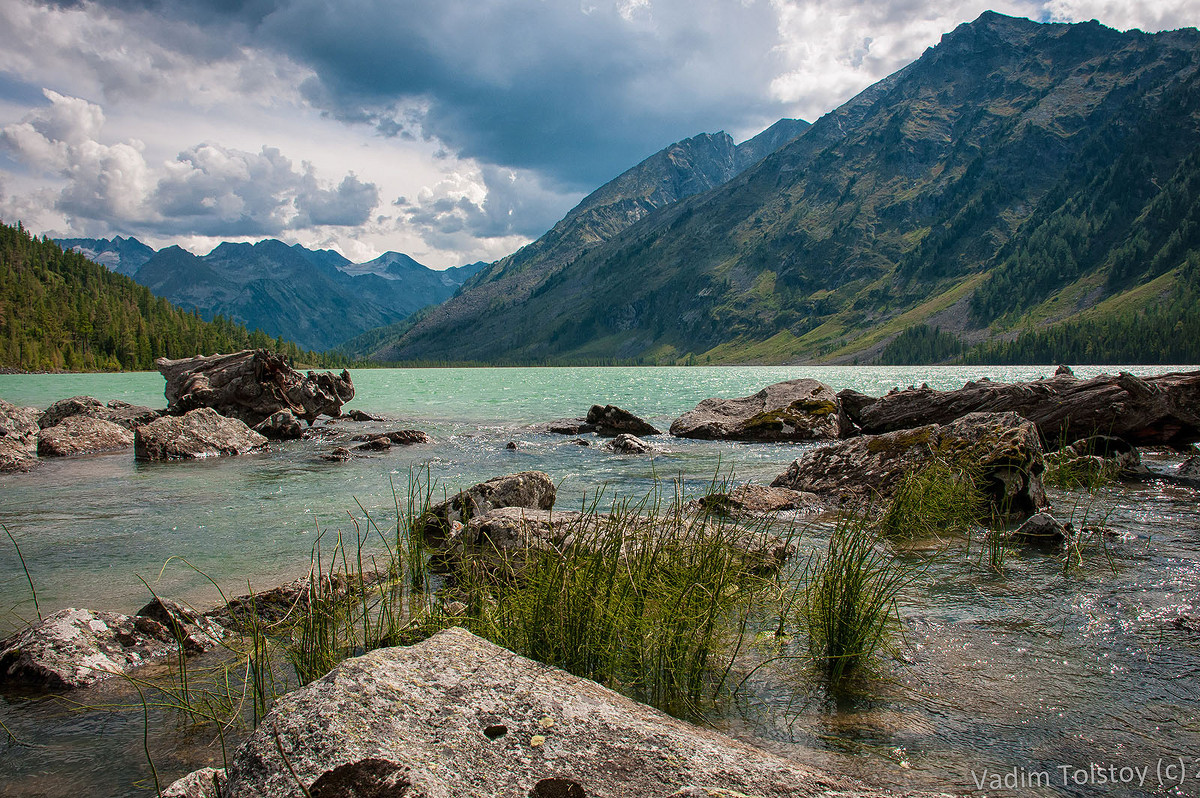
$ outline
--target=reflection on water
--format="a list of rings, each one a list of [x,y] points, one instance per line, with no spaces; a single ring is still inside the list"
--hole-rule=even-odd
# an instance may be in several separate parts
[[[1200,583],[1200,508],[1193,490],[1151,483],[1092,498],[1059,493],[1052,496],[1060,517],[1106,525],[1114,531],[1067,568],[1056,554],[1013,552],[1000,576],[982,569],[960,539],[901,553],[906,558],[934,557],[904,599],[905,634],[894,656],[860,693],[831,699],[796,657],[764,664],[713,723],[772,750],[883,785],[974,792],[973,772],[1047,771],[1101,764],[1144,766],[1170,757],[1200,757],[1200,635],[1171,624],[1179,614],[1195,615]],[[305,571],[319,529],[352,530],[368,513],[385,529],[394,523],[394,490],[405,497],[410,469],[429,472],[448,492],[502,473],[539,468],[561,483],[559,506],[574,507],[603,485],[608,495],[644,495],[654,479],[682,477],[691,491],[701,490],[718,471],[760,483],[770,481],[795,457],[799,447],[660,439],[655,458],[621,456],[527,431],[528,423],[583,414],[593,402],[620,404],[662,427],[706,396],[742,396],[777,380],[807,375],[874,394],[911,383],[953,388],[969,378],[1026,379],[1047,374],[1050,369],[797,367],[729,369],[506,369],[390,370],[355,372],[359,395],[351,405],[431,433],[437,442],[335,465],[316,458],[335,444],[316,440],[275,445],[266,454],[185,463],[135,464],[128,453],[48,462],[36,472],[2,478],[0,519],[21,543],[44,613],[68,605],[133,612],[148,599],[141,575],[159,592],[205,606],[216,603],[217,593],[201,575],[170,557],[182,557],[233,593],[269,586]],[[66,704],[9,697],[0,704],[0,720],[26,747],[0,741],[0,795],[65,795],[86,782],[96,795],[133,795],[154,784],[142,747],[142,713],[80,711]],[[159,375],[0,376],[0,397],[36,406],[77,393],[162,405]],[[154,762],[164,780],[221,758],[211,730],[197,731],[167,713],[152,713]],[[11,548],[0,549],[0,629],[34,615],[24,574]],[[794,641],[750,647],[742,672],[777,655],[803,655]],[[118,683],[71,697],[91,705],[129,701],[128,689]],[[1011,794],[1096,795],[1097,786],[1059,783]],[[1159,790],[1160,794],[1199,795],[1198,781]],[[1103,795],[1145,795],[1147,788],[1104,786]],[[806,530],[805,550],[823,545],[824,531]],[[1166,453],[1150,465],[1166,471],[1180,460]],[[335,429],[367,429],[370,425],[337,422]]]

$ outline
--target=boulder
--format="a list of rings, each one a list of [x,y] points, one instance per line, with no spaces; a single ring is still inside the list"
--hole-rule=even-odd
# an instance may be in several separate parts
[[[814,493],[795,491],[788,488],[743,484],[728,492],[720,492],[709,494],[697,500],[697,507],[703,511],[731,517],[758,517],[775,515],[784,512],[813,515],[819,514],[828,509],[826,503]]]
[[[821,496],[863,502],[889,499],[906,475],[939,459],[972,479],[996,509],[1014,518],[1025,518],[1048,505],[1040,477],[1045,467],[1040,439],[1033,424],[1013,413],[974,413],[945,425],[932,425],[879,435],[864,435],[807,451],[772,482],[772,486],[812,492]]]
[[[1072,525],[1061,522],[1046,512],[1039,512],[1030,517],[1011,533],[1011,538],[1014,542],[1028,545],[1060,547],[1071,537]]]
[[[164,789],[161,794],[161,798],[221,798],[221,784],[225,776],[225,770],[207,767],[191,773],[177,780]]]
[[[403,445],[426,444],[434,443],[434,439],[424,432],[417,430],[397,430],[393,431],[373,433],[354,437],[352,441],[373,441],[384,437],[390,444]]]
[[[181,646],[187,655],[215,647],[224,633],[220,626],[175,603],[156,600],[134,616],[69,608],[55,613],[0,643],[0,682],[56,690],[89,686],[109,677],[126,674],[136,667],[179,654]]]
[[[1063,372],[1046,379],[1023,383],[1000,383],[982,379],[951,391],[939,391],[924,387],[898,391],[864,403],[856,392],[839,392],[845,412],[864,433],[875,434],[935,424],[945,424],[974,412],[1014,412],[1036,424],[1045,446],[1057,448],[1069,442],[1101,435],[1119,438],[1135,446],[1164,445],[1179,448],[1200,440],[1200,371],[1141,378],[1124,372],[1114,376],[1104,374],[1085,381]]]
[[[345,417],[352,421],[360,422],[381,421],[382,419],[357,409],[353,409],[345,412]]]
[[[574,419],[563,419],[531,425],[528,430],[535,433],[569,435],[578,435],[596,432],[595,426],[582,417]]]
[[[289,619],[302,616],[314,599],[341,598],[361,595],[364,590],[379,582],[383,575],[375,572],[345,574],[339,573],[300,578],[288,583],[258,592],[230,598],[225,604],[204,614],[205,618],[222,627],[244,630],[256,625],[277,625]]]
[[[252,429],[270,440],[297,440],[303,437],[304,429],[298,419],[288,410],[280,410],[262,421]]]
[[[151,461],[245,454],[264,447],[268,440],[239,420],[222,416],[210,408],[198,408],[180,416],[165,416],[137,429],[135,433],[135,456],[137,460]]]
[[[320,459],[330,462],[346,462],[352,459],[352,453],[347,447],[337,447],[330,452],[320,455]]]
[[[344,662],[327,675],[283,697],[250,737],[233,753],[219,793],[226,798],[264,798],[306,793],[315,798],[359,796],[406,796],[432,798],[459,796],[540,796],[604,798],[664,798],[694,784],[725,791],[724,795],[800,796],[887,796],[880,792],[758,749],[706,728],[690,725],[592,682],[514,654],[458,628],[450,628],[414,646],[380,649]]]
[[[707,399],[673,422],[670,428],[671,435],[689,438],[758,441],[807,441],[839,438],[842,429],[837,398],[831,388],[813,379],[797,379],[771,385],[751,396],[734,399]]]
[[[600,406],[594,404],[589,410],[586,417],[586,422],[594,427],[596,434],[606,437],[614,437],[621,434],[628,434],[633,436],[660,435],[661,431],[642,419],[623,409],[613,405]]]
[[[43,457],[71,456],[99,452],[122,450],[133,446],[135,434],[128,429],[105,419],[81,415],[65,417],[59,424],[41,430],[38,437],[38,454]]]
[[[641,439],[633,435],[621,433],[603,447],[615,453],[624,454],[642,454],[654,451],[654,447]]]
[[[239,419],[250,425],[256,425],[280,410],[290,410],[294,416],[311,424],[319,415],[339,416],[342,406],[354,397],[354,389],[349,372],[344,370],[338,375],[329,372],[301,374],[290,367],[285,356],[260,349],[233,353],[172,360],[160,357],[154,364],[166,380],[165,394],[168,402],[168,412],[177,415],[198,408],[209,407],[223,415]]]
[[[43,430],[60,425],[67,418],[78,416],[100,419],[117,424],[131,431],[142,425],[150,422],[162,415],[161,411],[116,400],[111,401],[106,405],[96,398],[88,396],[77,396],[72,398],[56,401],[39,416],[39,425]]]
[[[38,465],[37,454],[39,428],[38,423],[39,413],[36,409],[19,407],[0,399],[0,473],[27,471]]]
[[[390,449],[392,445],[391,440],[385,436],[382,435],[369,438],[364,442],[354,448],[354,451],[386,451]]]
[[[540,510],[549,510],[553,507],[556,496],[556,487],[548,475],[539,471],[528,471],[494,478],[475,485],[430,508],[414,523],[417,531],[433,539],[446,535],[452,530],[455,523],[464,524],[472,518],[497,508],[512,507]]]

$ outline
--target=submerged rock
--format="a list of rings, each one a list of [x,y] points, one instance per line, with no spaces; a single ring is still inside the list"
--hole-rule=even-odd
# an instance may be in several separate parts
[[[300,422],[289,410],[281,410],[273,414],[252,428],[258,433],[271,440],[294,440],[301,439],[304,434],[304,429]]]
[[[280,410],[289,410],[298,418],[311,424],[319,415],[339,416],[343,405],[354,397],[354,387],[348,371],[343,370],[340,375],[310,371],[303,375],[290,367],[285,356],[262,349],[174,360],[159,358],[154,364],[166,380],[165,393],[170,414],[181,414],[197,408],[211,408],[223,415],[239,419],[250,425],[256,425]]]
[[[1040,512],[1033,515],[1012,532],[1011,538],[1014,542],[1028,545],[1061,547],[1070,537],[1072,532],[1071,525],[1061,522],[1046,512]]]
[[[237,419],[224,417],[210,408],[199,408],[180,416],[165,416],[137,429],[135,433],[135,457],[139,460],[151,461],[245,454],[267,446],[267,439]]]
[[[353,437],[352,441],[365,441],[369,442],[384,438],[391,444],[402,445],[430,444],[435,442],[433,438],[426,433],[418,430],[396,430],[385,432],[372,433]]]
[[[39,430],[38,419],[40,414],[36,409],[19,407],[0,398],[0,473],[27,471],[38,465],[37,452]]]
[[[78,416],[100,419],[119,425],[132,432],[139,426],[149,423],[162,415],[162,411],[114,400],[106,404],[91,396],[77,396],[53,403],[39,418],[39,426],[45,430],[59,425],[67,418]]]
[[[70,608],[59,611],[0,643],[0,682],[56,690],[89,686],[107,678],[129,673],[134,668],[175,655],[197,653],[215,646],[224,632],[220,626],[175,603],[155,600],[135,616]]]
[[[680,437],[706,439],[762,441],[801,441],[837,439],[842,431],[837,398],[832,389],[820,382],[810,379],[797,379],[772,385],[751,396],[734,399],[706,399],[695,408],[674,421],[670,428],[671,434]]]
[[[298,794],[297,783],[312,796],[402,796],[444,798],[453,796],[662,797],[697,784],[728,791],[725,795],[820,796],[886,795],[671,717],[592,682],[514,654],[455,627],[407,648],[381,649],[342,663],[326,676],[282,698],[260,726],[232,756],[220,793],[228,798]]]
[[[866,502],[889,499],[905,475],[938,460],[956,469],[961,475],[970,477],[995,507],[1015,518],[1025,518],[1048,504],[1041,481],[1044,463],[1041,445],[1035,425],[1013,413],[974,413],[945,425],[933,425],[879,435],[868,435],[841,441],[806,452],[771,484],[820,495]]]
[[[548,475],[539,471],[528,471],[494,478],[485,482],[477,484],[430,508],[416,522],[417,531],[433,539],[449,534],[456,523],[460,525],[495,508],[514,507],[538,510],[549,510],[553,507],[556,496],[556,487]]]
[[[532,432],[545,434],[578,435],[592,433],[596,431],[595,425],[590,423],[585,418],[577,418],[573,419],[563,419],[531,425],[528,429]]]
[[[41,430],[38,439],[38,454],[43,457],[60,457],[126,449],[133,446],[135,435],[125,427],[101,418],[82,415],[73,415],[65,418],[58,424]]]
[[[621,434],[628,434],[632,436],[661,435],[661,431],[642,419],[619,407],[612,405],[601,406],[593,405],[589,410],[586,417],[586,423],[592,425],[596,434],[607,437],[614,437]]]
[[[382,419],[360,410],[356,409],[352,409],[345,413],[345,417],[352,421],[360,422],[381,421]]]
[[[320,459],[329,462],[348,462],[353,456],[350,450],[345,447],[337,447],[331,451],[320,455]]]
[[[641,439],[633,435],[623,433],[618,435],[611,441],[604,446],[604,448],[615,453],[624,454],[642,454],[654,451],[654,447]]]

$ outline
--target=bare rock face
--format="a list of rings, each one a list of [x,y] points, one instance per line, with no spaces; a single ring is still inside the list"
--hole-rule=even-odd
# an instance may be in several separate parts
[[[548,475],[539,471],[528,471],[499,477],[477,484],[430,508],[416,525],[428,536],[436,538],[450,533],[455,524],[464,524],[472,518],[497,508],[514,507],[538,510],[549,510],[553,507],[556,496],[556,487]]]
[[[621,434],[628,434],[632,436],[661,435],[661,431],[642,419],[623,409],[613,405],[592,405],[586,417],[586,423],[592,425],[596,434],[607,437],[614,437]]]
[[[458,796],[555,796],[559,798],[665,798],[692,784],[725,791],[709,795],[814,796],[885,795],[761,750],[639,704],[597,684],[524,658],[454,627],[411,647],[382,649],[342,663],[328,675],[286,696],[233,756],[219,793],[226,798],[262,798],[298,794],[297,781],[311,796],[405,796],[431,798]]]
[[[170,414],[181,414],[200,407],[212,408],[222,415],[240,419],[249,425],[256,425],[280,410],[290,410],[294,416],[311,424],[319,415],[339,416],[342,406],[354,397],[354,389],[349,372],[344,370],[341,374],[309,372],[303,375],[289,367],[284,356],[260,349],[228,354],[172,360],[161,358],[154,363],[166,379],[165,392]]]
[[[895,392],[863,403],[861,394],[844,391],[838,395],[852,420],[864,433],[875,434],[933,424],[945,424],[974,412],[1014,412],[1035,423],[1046,445],[1056,447],[1098,435],[1116,437],[1136,446],[1163,445],[1180,447],[1200,440],[1200,371],[1141,378],[1130,374],[1102,375],[1083,381],[1066,372],[1038,381],[1009,384],[980,380],[953,391],[937,391],[926,387]]]
[[[0,399],[0,473],[27,471],[37,466],[38,426],[39,411],[33,408],[21,408]]]
[[[39,418],[39,425],[43,430],[60,425],[65,419],[75,416],[81,416],[99,419],[120,425],[131,432],[139,426],[150,422],[162,415],[161,411],[116,400],[104,404],[94,397],[86,396],[78,396],[54,402]]]
[[[288,410],[281,410],[274,413],[255,426],[254,431],[271,440],[296,440],[302,438],[304,430],[298,419]]]
[[[135,456],[138,460],[151,461],[179,459],[193,459],[206,457],[245,454],[267,445],[267,439],[236,419],[223,416],[209,408],[198,408],[180,416],[166,416],[137,429],[135,433]]]
[[[622,454],[643,454],[655,451],[654,447],[642,439],[631,434],[621,433],[603,447],[615,453]]]
[[[972,477],[996,508],[1015,518],[1024,518],[1048,505],[1040,477],[1045,468],[1040,440],[1035,425],[1013,413],[973,413],[946,425],[931,425],[879,435],[867,435],[841,441],[809,451],[792,463],[785,473],[776,478],[771,485],[863,502],[889,498],[907,472],[924,467],[937,459]]]
[[[842,432],[837,398],[832,389],[814,379],[797,379],[772,385],[751,396],[734,399],[706,399],[695,408],[674,421],[669,429],[672,435],[689,438],[758,441],[803,441],[837,439]]]
[[[181,646],[186,654],[207,650],[217,644],[224,632],[218,625],[175,603],[155,600],[135,616],[70,608],[61,610],[0,643],[0,682],[58,690],[89,686],[109,677],[124,674],[139,666],[179,654]]]
[[[58,424],[41,430],[38,441],[38,454],[43,457],[71,456],[97,452],[114,451],[130,448],[134,443],[134,433],[121,425],[99,418],[82,415],[73,415],[65,418]]]

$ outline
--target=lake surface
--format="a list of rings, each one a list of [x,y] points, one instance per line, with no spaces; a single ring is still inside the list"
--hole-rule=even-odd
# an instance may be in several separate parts
[[[1200,636],[1172,623],[1176,616],[1200,614],[1200,494],[1154,481],[1097,495],[1053,494],[1056,514],[1065,519],[1103,518],[1118,536],[1066,571],[1060,554],[1013,552],[1000,575],[976,566],[963,541],[949,541],[904,599],[905,634],[900,655],[868,696],[833,701],[800,669],[764,668],[715,724],[765,747],[881,785],[974,792],[983,772],[1051,773],[1051,786],[998,794],[1083,795],[1200,795]],[[698,491],[719,472],[740,481],[769,482],[795,458],[801,446],[658,439],[655,457],[617,455],[527,431],[530,423],[583,415],[592,403],[617,404],[666,429],[671,420],[709,396],[744,396],[776,381],[806,376],[873,395],[913,384],[948,389],[982,376],[1005,382],[1049,376],[1054,367],[852,367],[398,369],[354,371],[357,398],[347,406],[389,418],[388,424],[336,422],[334,429],[416,428],[437,441],[335,465],[317,457],[336,444],[318,439],[273,445],[266,454],[163,464],[135,464],[131,452],[49,461],[32,473],[0,477],[0,520],[20,544],[43,614],[67,606],[134,612],[155,592],[208,607],[219,600],[208,576],[232,594],[270,587],[305,571],[319,529],[348,532],[370,517],[390,525],[414,469],[449,493],[496,475],[531,469],[545,470],[560,486],[559,507],[577,506],[602,486],[608,495],[643,496],[657,479],[678,479]],[[141,715],[72,712],[62,706],[11,698],[0,703],[0,721],[19,738],[33,738],[34,747],[10,746],[0,754],[0,795],[56,795],[85,780],[101,795],[139,795],[150,773],[141,750]],[[0,375],[0,399],[40,407],[76,394],[163,407],[163,379],[156,373],[105,375]],[[28,582],[12,546],[0,545],[0,635],[34,615]],[[1190,777],[1175,785],[1077,783],[1079,768],[1151,766],[1182,759]],[[160,776],[173,777],[215,756],[210,745],[179,730],[158,741]],[[1173,369],[1164,367],[1079,367],[1080,377],[1121,369],[1147,375]],[[1163,453],[1147,463],[1167,472],[1181,457]],[[806,545],[818,547],[825,532],[813,529]]]

